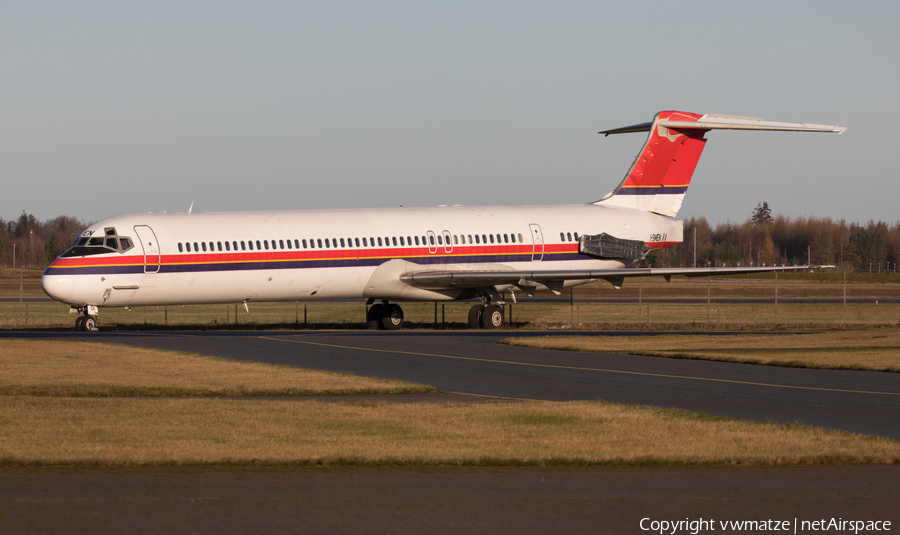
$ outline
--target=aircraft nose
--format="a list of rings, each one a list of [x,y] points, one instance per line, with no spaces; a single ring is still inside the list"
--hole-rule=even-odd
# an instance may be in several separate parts
[[[75,275],[47,274],[45,273],[41,279],[42,288],[47,295],[59,301],[65,302],[73,296],[75,287]]]

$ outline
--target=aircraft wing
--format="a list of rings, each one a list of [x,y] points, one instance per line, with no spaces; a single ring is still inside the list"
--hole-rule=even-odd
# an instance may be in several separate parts
[[[558,294],[561,290],[565,281],[603,279],[620,289],[626,277],[655,276],[663,276],[668,281],[674,274],[691,277],[782,271],[799,271],[817,268],[835,267],[822,265],[805,265],[800,266],[728,267],[690,268],[633,268],[594,270],[554,270],[538,271],[516,270],[466,271],[420,271],[404,273],[399,277],[402,282],[418,288],[437,290],[443,289],[480,288],[502,285],[513,285],[532,295],[536,287],[543,286]]]

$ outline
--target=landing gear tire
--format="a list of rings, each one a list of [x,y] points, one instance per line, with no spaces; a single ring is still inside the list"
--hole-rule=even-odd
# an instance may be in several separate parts
[[[471,306],[468,316],[468,324],[470,328],[474,329],[478,329],[482,328],[482,317],[485,310],[485,306],[481,304]]]
[[[487,305],[484,309],[481,319],[482,325],[484,329],[496,329],[501,327],[504,322],[503,311],[499,306],[493,305]]]
[[[82,323],[82,327],[84,331],[88,332],[97,330],[96,325],[94,318],[89,316],[85,317]]]
[[[379,303],[373,305],[368,309],[366,319],[368,330],[378,330],[384,328],[383,319],[385,312],[385,306]]]
[[[402,309],[398,304],[390,304],[385,306],[381,320],[382,327],[387,330],[398,330],[402,328],[404,317]]]
[[[80,316],[76,318],[75,323],[75,327],[77,331],[85,331],[84,327],[84,323],[86,319],[86,317],[84,316]]]

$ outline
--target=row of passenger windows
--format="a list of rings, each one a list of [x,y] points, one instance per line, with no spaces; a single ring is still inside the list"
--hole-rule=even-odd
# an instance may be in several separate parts
[[[564,242],[569,240],[569,242],[573,241],[573,233],[568,232],[566,233],[560,232],[560,240]],[[579,236],[577,232],[575,232],[574,235],[574,241],[579,241]]]
[[[205,252],[226,251],[304,249],[339,248],[347,248],[424,245],[437,246],[450,246],[451,236],[436,235],[432,234],[427,236],[399,237],[340,238],[279,240],[267,240],[220,242],[186,242],[177,244],[178,252]],[[494,234],[470,235],[452,235],[453,245],[465,244],[524,243],[522,233],[516,234]]]

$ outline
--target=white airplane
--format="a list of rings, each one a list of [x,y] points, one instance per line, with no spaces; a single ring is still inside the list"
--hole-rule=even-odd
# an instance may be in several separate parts
[[[805,267],[630,268],[650,251],[683,242],[683,223],[675,218],[706,141],[705,132],[716,129],[794,131],[843,133],[846,127],[771,122],[753,118],[668,111],[658,113],[651,122],[599,132],[604,135],[633,132],[650,132],[646,142],[620,185],[597,202],[571,205],[491,206],[220,212],[131,214],[109,218],[92,225],[43,272],[42,287],[50,297],[70,305],[79,331],[95,331],[98,308],[190,304],[328,300],[355,298],[366,299],[368,328],[400,329],[404,320],[399,301],[447,301],[481,298],[468,314],[472,328],[498,328],[504,323],[502,304],[505,295],[515,300],[517,292],[531,296],[540,289],[560,293],[563,288],[602,279],[620,289],[625,277],[660,275],[668,279],[673,275],[697,276],[811,268]]]

